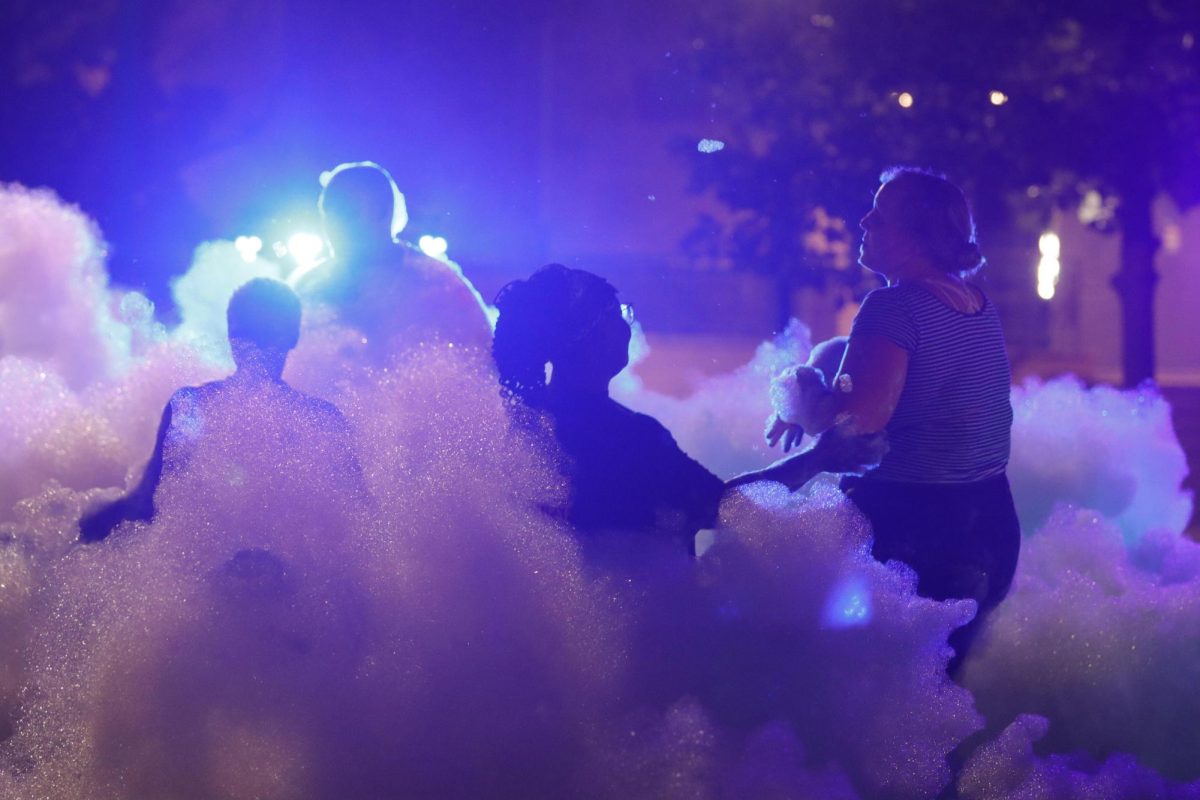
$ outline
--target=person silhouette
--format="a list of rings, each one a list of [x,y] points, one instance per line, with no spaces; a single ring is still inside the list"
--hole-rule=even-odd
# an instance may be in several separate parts
[[[828,384],[811,368],[797,369],[798,419],[786,421],[815,434],[838,422],[862,433],[887,432],[889,450],[877,467],[843,483],[848,495],[870,520],[874,531],[873,554],[881,561],[896,559],[909,564],[918,574],[918,593],[936,599],[971,598],[979,604],[975,618],[949,636],[954,653],[947,670],[955,677],[985,619],[1007,594],[1019,559],[1020,529],[1006,475],[1013,415],[1010,401],[1011,373],[999,318],[989,298],[967,278],[985,261],[976,243],[975,223],[963,191],[940,175],[904,166],[884,172],[872,209],[864,218],[860,264],[884,277],[889,284],[868,294],[855,318],[838,375]],[[779,424],[768,435],[782,437]]]
[[[457,346],[490,347],[492,329],[484,301],[457,265],[447,260],[433,258],[397,238],[408,222],[404,199],[387,170],[372,161],[343,163],[324,175],[318,206],[331,257],[295,279],[296,290],[306,305],[322,309],[363,334],[373,352],[383,354],[395,347],[435,341]]]
[[[137,485],[126,495],[84,516],[80,522],[80,542],[97,542],[108,537],[125,520],[151,520],[155,513],[154,495],[165,472],[182,467],[189,451],[186,443],[204,434],[205,413],[215,406],[253,391],[255,400],[265,402],[271,413],[308,423],[330,440],[330,468],[344,475],[356,489],[365,492],[361,470],[352,447],[349,428],[340,411],[330,403],[292,389],[281,379],[287,357],[298,341],[301,321],[300,300],[286,284],[266,278],[256,278],[236,289],[227,306],[228,337],[236,369],[231,376],[196,387],[186,387],[175,392],[163,410],[151,456]]]
[[[631,307],[620,302],[616,289],[599,275],[553,263],[536,271],[529,279],[511,282],[498,293],[495,304],[500,312],[492,352],[504,391],[528,407],[547,413],[564,457],[561,468],[571,488],[565,518],[586,540],[610,532],[634,532],[677,541],[694,553],[694,535],[701,529],[714,527],[727,484],[685,453],[665,427],[651,416],[630,410],[609,397],[609,382],[627,365],[632,319]],[[843,453],[829,446],[808,450],[766,469],[734,478],[729,487],[764,479],[780,481],[796,489],[820,471],[838,468]]]

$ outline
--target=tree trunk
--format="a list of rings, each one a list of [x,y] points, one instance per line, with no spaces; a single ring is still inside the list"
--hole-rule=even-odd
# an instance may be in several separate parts
[[[1154,194],[1150,187],[1141,187],[1123,194],[1117,212],[1121,230],[1120,269],[1112,278],[1112,283],[1118,295],[1122,319],[1122,361],[1125,387],[1134,387],[1155,377],[1154,292],[1158,277],[1154,267],[1154,258],[1159,246],[1159,240],[1154,231],[1152,213]]]

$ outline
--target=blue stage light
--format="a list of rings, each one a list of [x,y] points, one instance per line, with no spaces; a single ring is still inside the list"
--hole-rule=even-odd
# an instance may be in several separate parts
[[[833,628],[843,628],[863,625],[869,622],[872,616],[871,593],[865,581],[859,577],[845,578],[833,588],[827,600],[822,617],[824,627]]]
[[[324,240],[319,235],[307,232],[298,232],[291,235],[287,241],[287,250],[295,262],[298,269],[306,269],[318,263],[324,249]]]

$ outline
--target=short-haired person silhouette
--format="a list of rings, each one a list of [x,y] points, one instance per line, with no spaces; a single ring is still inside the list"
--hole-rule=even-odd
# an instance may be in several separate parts
[[[104,539],[124,520],[150,520],[155,514],[154,494],[165,471],[178,468],[187,450],[176,449],[174,462],[167,457],[167,441],[203,436],[205,412],[226,397],[253,390],[256,399],[270,401],[270,412],[311,423],[333,442],[329,452],[335,462],[330,468],[342,471],[359,488],[363,482],[345,419],[334,405],[292,389],[281,379],[287,357],[298,341],[301,321],[301,305],[293,290],[279,281],[257,277],[234,291],[227,308],[228,337],[236,369],[231,376],[196,387],[186,387],[176,392],[164,408],[152,455],[137,486],[125,496],[83,517],[80,523],[80,541],[92,542]]]
[[[609,397],[609,383],[628,363],[628,348],[631,335],[629,309],[620,302],[616,289],[604,279],[587,271],[552,264],[503,288],[495,300],[499,311],[493,353],[503,388],[524,403],[549,414],[555,437],[566,459],[561,467],[571,486],[566,518],[585,539],[613,531],[642,533],[678,541],[692,553],[696,531],[714,526],[726,484],[681,450],[668,430],[652,417],[628,409]],[[760,479],[778,480],[796,489],[823,469],[838,469],[847,453],[827,446],[809,450],[765,470],[742,476],[729,483],[738,484]]]
[[[491,327],[483,300],[455,263],[431,257],[397,238],[408,222],[404,199],[387,170],[371,161],[344,163],[326,174],[318,205],[331,257],[297,279],[297,291],[306,305],[322,307],[334,313],[339,321],[363,333],[374,353],[384,354],[392,347],[437,342],[486,348],[491,344]]]

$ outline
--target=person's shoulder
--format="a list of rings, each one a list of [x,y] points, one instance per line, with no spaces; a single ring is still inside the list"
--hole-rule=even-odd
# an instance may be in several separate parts
[[[326,400],[306,393],[296,389],[285,383],[280,383],[282,388],[293,403],[302,408],[310,415],[319,420],[343,426],[348,424],[343,413],[336,405]]]
[[[651,439],[677,448],[678,446],[673,435],[667,427],[656,418],[648,414],[635,411],[619,404],[614,403],[620,410],[630,428],[637,431],[639,435],[647,439]]]
[[[860,305],[860,314],[885,313],[911,309],[915,303],[919,302],[920,289],[910,284],[901,283],[879,287],[869,292],[863,299]]]
[[[195,386],[187,386],[177,389],[168,400],[168,405],[177,408],[187,407],[195,404],[210,396],[219,390],[224,380],[216,380]]]
[[[877,288],[868,293],[864,299],[864,303],[870,301],[881,304],[905,304],[910,303],[926,294],[920,287],[912,283],[897,283]]]

